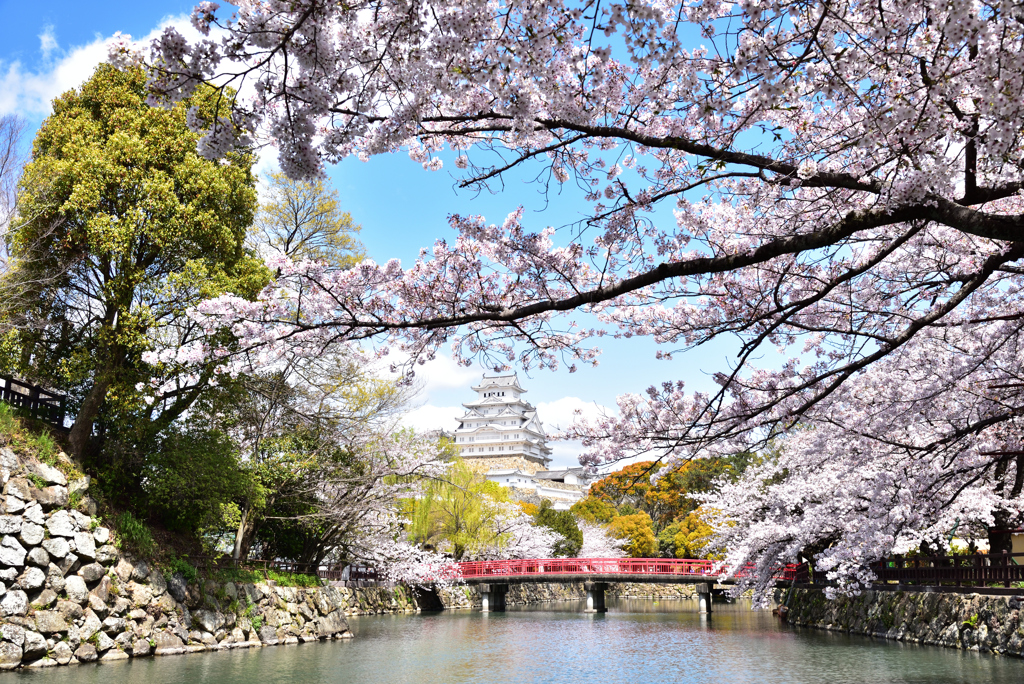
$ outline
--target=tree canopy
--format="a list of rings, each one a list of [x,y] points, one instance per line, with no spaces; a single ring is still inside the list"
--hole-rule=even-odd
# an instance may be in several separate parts
[[[6,317],[19,323],[22,371],[72,394],[77,412],[69,442],[81,457],[102,409],[137,426],[165,427],[191,405],[210,379],[213,364],[174,375],[161,403],[144,405],[140,387],[164,380],[155,364],[142,357],[148,352],[172,350],[166,360],[174,360],[180,345],[205,340],[203,331],[186,316],[188,306],[226,291],[253,296],[268,278],[263,265],[243,252],[243,240],[255,209],[255,182],[250,170],[254,156],[243,150],[230,152],[222,161],[205,160],[196,153],[197,135],[188,129],[188,111],[214,112],[218,105],[217,91],[207,87],[169,110],[147,105],[145,91],[146,76],[141,68],[122,71],[103,64],[84,85],[59,97],[34,139],[32,157],[19,184],[18,211],[7,240],[12,262],[3,275],[5,292],[13,293],[2,305]]]
[[[479,357],[489,366],[578,364],[596,360],[589,341],[602,334],[647,335],[664,344],[663,359],[728,335],[738,337],[741,350],[712,393],[690,393],[680,381],[619,398],[618,415],[576,426],[591,464],[638,456],[678,460],[757,449],[779,438],[780,457],[753,470],[715,505],[732,521],[730,567],[756,560],[763,579],[802,548],[829,546],[821,560],[833,578],[858,583],[869,560],[925,539],[940,539],[961,518],[993,530],[1021,524],[1024,447],[1020,437],[1024,232],[1024,20],[1020,4],[913,0],[749,3],[693,2],[422,2],[305,0],[223,24],[209,3],[194,12],[200,30],[221,26],[221,37],[189,45],[170,27],[148,51],[154,99],[177,103],[205,81],[259,83],[254,101],[236,104],[233,120],[210,118],[203,149],[213,155],[231,147],[230,123],[264,127],[280,147],[281,168],[292,177],[312,177],[328,162],[404,149],[428,171],[442,168],[441,150],[451,150],[461,187],[497,190],[507,174],[528,169],[550,193],[572,184],[581,189],[586,217],[566,230],[533,229],[519,210],[500,223],[454,215],[455,240],[440,241],[411,269],[392,262],[336,274],[306,263],[282,268],[280,282],[255,304],[226,297],[203,306],[210,326],[230,325],[246,344],[280,346],[310,354],[343,340],[375,338],[409,352],[414,362],[449,344],[459,361]],[[765,350],[776,348],[787,358],[769,369],[756,367]],[[598,324],[576,327],[569,312],[593,313]],[[122,44],[114,56],[128,62],[133,53]],[[665,204],[673,207],[673,221],[655,212]]]

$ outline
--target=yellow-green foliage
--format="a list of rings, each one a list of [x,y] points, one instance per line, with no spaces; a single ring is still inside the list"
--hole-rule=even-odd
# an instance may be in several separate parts
[[[678,521],[678,530],[675,536],[675,557],[680,558],[706,559],[721,560],[721,554],[710,553],[706,546],[714,535],[714,529],[705,521],[705,512],[699,508]]]
[[[623,549],[629,556],[634,558],[653,557],[657,555],[658,545],[654,532],[652,518],[646,513],[642,512],[637,514],[619,516],[612,520],[607,529],[609,534],[615,538],[627,540]]]
[[[449,469],[445,479],[431,482],[425,488],[420,498],[406,500],[404,504],[411,521],[409,529],[410,539],[419,544],[450,551],[458,561],[490,548],[502,548],[508,541],[500,528],[503,506],[510,503],[508,491],[496,483],[485,479],[473,471],[462,460],[455,460]]]
[[[593,524],[607,524],[617,515],[617,511],[613,505],[601,499],[589,496],[571,505],[570,511],[577,517]]]

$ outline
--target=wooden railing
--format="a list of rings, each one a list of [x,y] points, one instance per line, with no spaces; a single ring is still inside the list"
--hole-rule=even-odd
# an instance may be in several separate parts
[[[921,556],[906,558],[899,556],[875,564],[871,567],[880,583],[896,583],[901,585],[950,586],[971,586],[975,587],[1001,585],[1005,588],[1014,583],[1024,582],[1024,553],[998,553],[990,554],[939,556]]]
[[[37,386],[21,381],[9,376],[0,376],[0,400],[25,413],[31,417],[63,429],[66,410],[66,397],[52,393]]]

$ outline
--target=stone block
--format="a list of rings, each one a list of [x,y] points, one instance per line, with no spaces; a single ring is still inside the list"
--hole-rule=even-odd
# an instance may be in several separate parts
[[[275,627],[268,625],[258,630],[259,639],[263,644],[270,645],[278,644],[277,631]]]
[[[77,532],[74,537],[74,544],[77,554],[82,557],[89,559],[95,559],[96,551],[95,540],[90,532]]]
[[[27,594],[23,591],[19,590],[13,590],[6,593],[0,603],[0,615],[6,616],[19,615],[26,615],[29,606]]]
[[[317,633],[321,638],[348,631],[349,627],[340,611],[336,610],[328,615],[320,618],[317,622]]]
[[[26,507],[25,502],[17,497],[9,495],[5,496],[5,510],[8,514],[22,512]]]
[[[148,564],[144,561],[140,561],[136,563],[130,578],[138,582],[144,581],[150,575],[150,569]]]
[[[155,643],[155,655],[166,655],[179,654],[184,652],[184,642],[177,636],[172,633],[164,631],[159,631],[153,634],[153,639]]]
[[[68,486],[70,495],[77,492],[84,494],[88,491],[91,480],[90,476],[86,475],[84,477],[71,481]]]
[[[213,633],[219,630],[225,623],[224,617],[219,611],[199,610],[193,612],[193,620],[206,632]]]
[[[111,609],[111,612],[116,615],[124,615],[132,607],[130,602],[123,597],[117,597]]]
[[[0,670],[7,670],[14,669],[20,666],[23,654],[22,646],[6,641],[0,644]]]
[[[57,592],[63,592],[65,588],[65,581],[63,573],[59,567],[51,562],[47,568],[47,583],[50,588]]]
[[[159,596],[167,590],[167,582],[162,572],[157,571],[149,574],[149,584],[154,597]]]
[[[109,608],[107,604],[97,596],[94,594],[90,594],[88,601],[88,607],[101,618],[104,618],[109,612]]]
[[[42,526],[33,523],[25,522],[22,526],[20,531],[19,538],[24,545],[30,547],[37,546],[44,540],[44,530]]]
[[[35,614],[35,622],[37,631],[43,634],[50,634],[67,632],[70,627],[62,615],[56,611],[37,611]]]
[[[73,601],[79,604],[84,604],[88,599],[89,593],[88,588],[84,580],[80,577],[76,575],[72,575],[65,578],[65,591],[69,600]]]
[[[102,653],[114,647],[115,643],[105,632],[101,631],[97,633],[97,637],[95,640],[98,651]]]
[[[167,590],[176,601],[180,603],[185,602],[187,595],[187,584],[183,576],[179,573],[175,573],[170,579],[167,584]]]
[[[132,603],[136,606],[145,606],[150,604],[153,598],[153,593],[149,586],[139,584],[135,584],[132,590],[131,597]]]
[[[18,568],[25,566],[26,551],[14,536],[6,535],[0,542],[0,564]]]
[[[142,657],[150,655],[152,650],[152,646],[147,639],[138,638],[133,641],[131,646],[132,656],[137,657]]]
[[[52,606],[57,600],[57,594],[51,589],[46,588],[31,601],[31,606],[37,610],[46,609]]]
[[[74,651],[74,655],[80,662],[91,662],[96,660],[98,656],[97,650],[94,645],[87,643],[83,643]]]
[[[15,534],[19,533],[23,522],[22,516],[10,515],[0,515],[0,534],[4,535]]]
[[[54,659],[61,665],[67,665],[71,660],[73,656],[72,650],[68,643],[61,641],[56,643],[52,651]]]
[[[45,522],[45,515],[41,506],[36,502],[29,502],[21,515],[26,521],[39,525],[43,525]]]
[[[43,568],[47,568],[50,563],[50,558],[48,553],[41,547],[35,547],[30,550],[27,555],[27,562],[31,565]]]
[[[70,551],[70,546],[67,539],[62,537],[53,537],[48,539],[44,539],[41,543],[41,547],[52,557],[59,559],[65,558]]]
[[[82,642],[87,641],[101,629],[102,623],[100,619],[90,608],[85,611],[85,619],[82,624],[78,629],[78,635]]]
[[[113,616],[109,616],[103,620],[102,629],[105,633],[113,635],[114,634],[118,634],[124,631],[126,622],[124,618]]]
[[[74,602],[62,600],[57,600],[56,609],[67,621],[72,622],[76,621],[84,616],[84,612],[81,606]]]
[[[19,646],[19,648],[24,644],[25,632],[25,628],[19,625],[8,623],[0,625],[0,634],[4,641],[9,641]]]
[[[108,601],[113,583],[109,575],[104,574],[99,580],[98,584],[92,589],[91,593],[100,600],[105,602]]]
[[[28,660],[33,660],[44,656],[47,652],[47,646],[45,638],[40,634],[30,630],[25,630],[25,639],[23,647],[23,659]]]
[[[103,566],[98,563],[91,563],[81,567],[78,572],[78,575],[89,584],[100,581],[105,576],[106,572]]]
[[[28,469],[43,480],[49,485],[67,485],[67,479],[61,471],[53,467],[41,462],[29,462]]]
[[[30,482],[26,478],[20,477],[10,479],[4,487],[3,494],[7,496],[16,498],[24,502],[28,502],[32,500],[31,492],[33,488]]]
[[[67,507],[69,499],[67,488],[59,485],[54,485],[40,489],[33,489],[32,493],[34,498],[42,507],[44,511],[52,510]]]
[[[93,530],[93,536],[96,543],[102,545],[107,544],[110,539],[110,532],[108,528],[104,527],[98,527]]]
[[[65,575],[77,568],[79,559],[77,555],[70,551],[63,559],[59,559],[57,564],[63,574]]]
[[[77,527],[69,512],[64,510],[60,510],[52,514],[46,521],[46,528],[49,530],[51,537],[60,537],[71,538],[78,532]]]
[[[112,564],[119,559],[119,553],[114,546],[108,544],[100,547],[96,550],[95,560],[103,565],[108,566]]]
[[[22,588],[29,591],[34,591],[43,587],[46,579],[45,573],[39,567],[28,567],[19,578],[19,583]]]
[[[101,662],[106,662],[118,660],[125,660],[129,659],[129,655],[123,651],[111,648],[100,659]]]

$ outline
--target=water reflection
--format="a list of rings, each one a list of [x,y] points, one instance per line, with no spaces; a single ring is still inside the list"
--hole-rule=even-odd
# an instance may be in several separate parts
[[[643,682],[720,683],[828,682],[832,684],[887,683],[1024,682],[1024,661],[953,650],[877,641],[868,638],[788,628],[764,611],[750,611],[748,603],[717,604],[711,620],[698,614],[695,600],[609,600],[608,614],[582,615],[583,602],[565,602],[526,607],[510,606],[508,613],[449,613],[354,618],[351,623],[358,638],[350,641],[280,647],[3,674],[0,682],[43,677],[48,684],[133,684],[214,682],[218,684],[363,683],[568,683],[597,681],[610,684]]]

